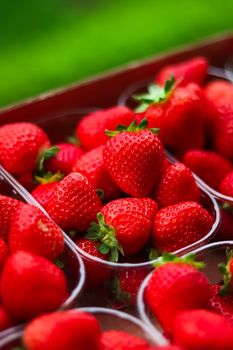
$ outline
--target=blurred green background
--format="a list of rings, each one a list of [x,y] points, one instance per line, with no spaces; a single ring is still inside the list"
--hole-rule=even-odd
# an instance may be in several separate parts
[[[1,49],[0,62],[0,106],[6,105],[11,102],[35,95],[41,92],[70,83],[89,75],[120,65],[129,61],[159,52],[181,44],[188,43],[218,32],[233,29],[233,1],[201,0],[181,0],[173,1],[145,0],[141,1],[133,0],[44,0],[37,1],[19,0],[0,0],[0,45]]]

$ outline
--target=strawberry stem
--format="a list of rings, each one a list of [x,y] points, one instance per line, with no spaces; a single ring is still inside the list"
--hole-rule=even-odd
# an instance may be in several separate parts
[[[203,262],[195,261],[196,255],[191,253],[183,257],[179,257],[174,254],[165,252],[155,263],[155,267],[158,267],[165,264],[169,262],[178,263],[184,264],[183,263],[192,265],[194,267],[197,269],[202,269],[205,267],[205,263]]]
[[[59,147],[55,146],[52,146],[52,147],[42,150],[37,161],[37,170],[39,173],[43,173],[44,171],[44,164],[45,160],[47,160],[55,156],[59,151],[60,150]]]
[[[34,177],[36,181],[40,184],[45,184],[55,182],[59,182],[64,176],[65,175],[60,172],[58,172],[54,174],[50,173],[52,172],[48,172],[43,176],[39,176],[35,175]]]
[[[114,131],[105,130],[106,135],[110,137],[113,137],[123,132],[136,132],[147,129],[152,132],[156,134],[158,134],[160,130],[159,128],[148,128],[148,122],[146,118],[145,118],[141,120],[141,121],[137,126],[136,121],[133,121],[128,127],[121,125],[121,124],[117,126],[116,130]]]

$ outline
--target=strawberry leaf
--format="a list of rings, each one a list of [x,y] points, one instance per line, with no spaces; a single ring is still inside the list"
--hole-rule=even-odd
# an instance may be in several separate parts
[[[191,265],[197,269],[202,269],[205,267],[205,263],[204,262],[196,261],[195,260],[196,257],[195,254],[189,254],[183,257],[179,257],[174,254],[165,252],[155,263],[155,267],[158,267],[169,262],[180,263],[190,264]]]
[[[225,296],[229,294],[230,292],[230,285],[232,277],[232,275],[230,269],[230,262],[233,257],[233,250],[229,248],[226,249],[226,254],[227,262],[226,264],[222,263],[219,263],[218,266],[219,271],[223,276],[223,280],[224,282],[220,289],[220,293],[218,293],[222,296]]]
[[[96,192],[100,199],[102,199],[104,196],[104,191],[101,189],[96,189]]]
[[[76,146],[80,146],[80,142],[78,138],[74,135],[72,136],[68,136],[66,140],[67,142]]]
[[[44,171],[44,164],[45,160],[47,160],[55,156],[59,151],[60,150],[59,147],[55,146],[53,146],[47,149],[44,149],[40,154],[37,163],[37,170],[39,173],[43,173]]]

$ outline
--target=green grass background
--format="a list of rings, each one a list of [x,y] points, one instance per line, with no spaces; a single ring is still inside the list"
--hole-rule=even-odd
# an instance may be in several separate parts
[[[188,43],[218,32],[233,29],[233,1],[201,0],[180,0],[176,1],[146,0],[141,1],[133,0],[26,0],[0,0],[0,106],[4,105],[75,81],[86,76],[120,65],[129,61],[159,52],[181,44]]]

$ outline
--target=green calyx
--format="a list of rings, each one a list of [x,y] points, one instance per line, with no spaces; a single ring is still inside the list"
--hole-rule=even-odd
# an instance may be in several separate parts
[[[157,135],[158,134],[160,129],[158,128],[150,128],[148,129],[148,122],[146,118],[145,118],[141,120],[141,121],[137,126],[136,121],[133,121],[128,127],[121,125],[121,124],[117,126],[116,131],[113,131],[105,130],[106,135],[110,137],[113,137],[123,132],[136,132],[147,129],[151,131],[152,132]]]
[[[109,260],[113,262],[117,262],[119,258],[119,251],[124,256],[124,252],[122,247],[118,241],[115,236],[115,231],[114,227],[111,226],[106,224],[102,213],[98,213],[97,216],[97,222],[98,223],[94,222],[91,223],[86,235],[85,234],[85,238],[99,242],[98,247],[98,251],[103,254],[110,254],[110,256]]]
[[[72,136],[68,136],[66,140],[67,142],[76,146],[80,146],[80,142],[78,138],[74,135]]]
[[[194,268],[198,269],[202,269],[205,267],[205,263],[204,262],[200,262],[195,260],[196,258],[195,254],[189,254],[183,257],[179,257],[174,254],[165,252],[155,263],[154,266],[157,267],[158,267],[165,264],[169,262],[175,263],[188,264],[192,265]]]
[[[116,275],[113,279],[111,287],[112,287],[112,292],[116,300],[121,302],[127,305],[131,297],[130,293],[125,292],[127,291],[122,290],[119,279]]]
[[[222,210],[226,211],[232,214],[233,214],[233,208],[231,204],[227,202],[223,202],[221,206]]]
[[[34,177],[36,181],[40,184],[45,184],[55,182],[59,182],[64,176],[64,174],[60,172],[53,174],[50,172],[48,172],[42,176],[39,176],[35,175]]]
[[[229,294],[230,292],[230,284],[232,277],[232,275],[230,271],[230,262],[233,257],[233,250],[232,250],[228,248],[226,251],[227,263],[219,263],[218,265],[219,271],[223,276],[223,284],[220,289],[220,296],[225,296]]]
[[[55,156],[59,151],[60,150],[59,147],[55,146],[52,146],[52,147],[42,150],[37,161],[37,173],[40,174],[44,173],[44,162],[49,159]]]
[[[144,94],[134,95],[133,94],[132,98],[140,103],[140,104],[135,110],[135,112],[140,113],[141,113],[145,112],[150,105],[163,102],[168,98],[170,94],[173,90],[175,86],[175,80],[173,75],[171,75],[170,79],[166,81],[164,86],[163,87],[159,85],[155,84],[151,84],[148,88],[148,92]]]

